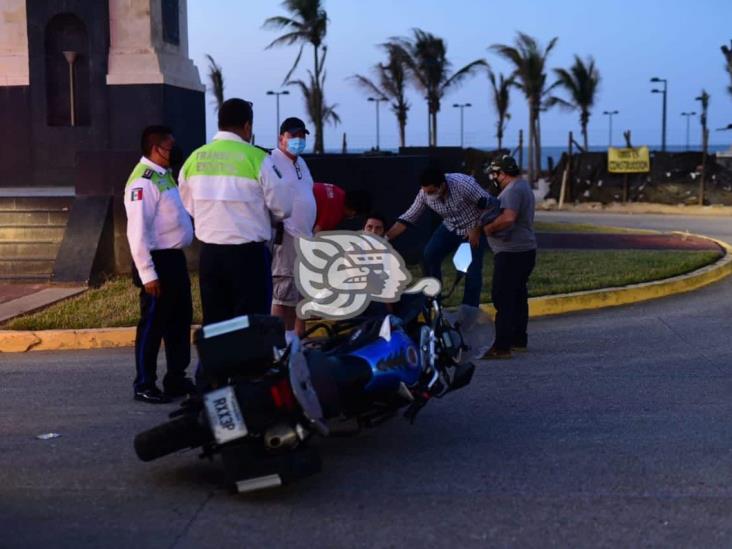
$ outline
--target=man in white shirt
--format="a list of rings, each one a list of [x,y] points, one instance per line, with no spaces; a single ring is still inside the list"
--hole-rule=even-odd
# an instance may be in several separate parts
[[[141,317],[137,329],[135,347],[136,377],[134,381],[134,399],[150,403],[164,403],[195,390],[191,380],[184,375],[190,360],[190,329],[192,318],[192,307],[190,283],[185,256],[182,249],[191,243],[193,236],[191,220],[181,201],[178,189],[170,171],[170,160],[175,141],[169,128],[162,126],[150,126],[143,131],[141,140],[142,158],[129,177],[125,190],[124,203],[127,215],[127,236],[133,261],[133,281],[141,287],[140,296]],[[164,393],[156,385],[157,358],[162,339],[165,343],[167,372],[163,381]]]
[[[273,289],[272,314],[283,319],[286,330],[286,337],[289,342],[295,332],[301,338],[304,333],[304,321],[296,317],[296,306],[300,297],[294,280],[295,248],[295,238],[312,236],[317,213],[315,198],[313,192],[313,179],[305,162],[300,155],[305,150],[306,136],[309,132],[300,118],[290,117],[281,124],[278,145],[272,152],[271,157],[274,168],[289,187],[293,202],[292,215],[284,220],[281,241],[278,237],[274,242],[272,263]]]
[[[267,244],[272,238],[272,220],[281,221],[289,216],[293,207],[289,187],[273,168],[271,157],[263,150],[249,144],[252,136],[253,113],[251,103],[235,97],[224,102],[218,112],[218,132],[211,142],[194,151],[186,161],[179,175],[180,191],[185,208],[193,217],[196,237],[202,242],[199,267],[200,285],[204,325],[248,314],[270,314],[272,282],[270,252]]]

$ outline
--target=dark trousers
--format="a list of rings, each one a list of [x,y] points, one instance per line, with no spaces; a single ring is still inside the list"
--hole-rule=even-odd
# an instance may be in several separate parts
[[[203,243],[201,248],[199,272],[203,319],[205,325],[248,314],[270,314],[272,297],[271,255],[265,243],[250,243],[234,245],[223,245]]]
[[[442,281],[441,265],[446,257],[454,253],[460,244],[467,242],[465,238],[449,230],[445,225],[441,224],[435,231],[425,247],[423,261],[423,271],[425,276],[434,277]],[[484,252],[487,245],[485,237],[482,233],[478,248],[471,247],[472,260],[466,275],[463,303],[469,305],[477,307],[480,303],[480,295],[482,287],[482,273]]]
[[[492,300],[496,310],[494,347],[498,350],[507,351],[513,346],[519,346],[523,347],[527,345],[528,303],[528,296],[527,283],[535,264],[536,256],[536,250],[521,252],[502,252],[494,255],[494,267],[492,283]]]
[[[190,330],[192,319],[192,304],[190,283],[185,256],[182,250],[173,249],[169,250],[158,250],[151,253],[161,288],[160,297],[156,298],[146,293],[143,286],[140,291],[140,303],[141,317],[137,327],[135,346],[136,372],[134,387],[138,391],[154,386],[157,379],[157,359],[161,343],[164,340],[167,366],[167,371],[164,381],[164,386],[171,386],[183,379],[187,367],[190,361]],[[136,285],[142,285],[137,272],[133,270],[133,279]]]

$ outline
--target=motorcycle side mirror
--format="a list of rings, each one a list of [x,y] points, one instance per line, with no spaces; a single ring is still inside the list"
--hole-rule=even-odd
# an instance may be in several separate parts
[[[472,254],[469,243],[462,243],[458,248],[456,252],[453,257],[453,263],[457,271],[462,273],[466,273],[469,267],[472,262]]]

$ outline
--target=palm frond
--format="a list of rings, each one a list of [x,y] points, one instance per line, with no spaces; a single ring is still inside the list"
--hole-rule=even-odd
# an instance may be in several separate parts
[[[205,54],[209,62],[209,73],[208,75],[211,82],[211,91],[214,96],[214,99],[217,106],[217,110],[219,109],[224,101],[224,81],[222,67],[216,63],[214,59],[210,54]]]
[[[368,92],[373,94],[382,99],[386,99],[385,93],[372,81],[368,78],[359,74],[357,74],[350,77],[349,79],[353,80],[357,85]]]

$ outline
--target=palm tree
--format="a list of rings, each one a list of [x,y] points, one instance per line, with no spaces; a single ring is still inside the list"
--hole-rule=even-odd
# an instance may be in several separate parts
[[[391,101],[391,110],[396,116],[399,128],[400,142],[401,147],[405,147],[405,130],[410,106],[406,98],[407,67],[403,57],[399,53],[398,46],[388,42],[380,46],[387,51],[388,59],[387,64],[381,63],[375,65],[374,70],[376,77],[376,82],[365,76],[357,74],[352,77],[360,87],[369,93],[377,96],[378,98]]]
[[[548,56],[556,44],[558,37],[553,38],[543,50],[535,39],[524,33],[519,32],[514,46],[499,44],[491,46],[493,50],[513,64],[514,68],[513,78],[515,82],[515,86],[522,90],[527,100],[529,109],[529,147],[528,161],[529,179],[533,182],[541,165],[540,161],[541,156],[540,115],[545,97],[555,85],[547,86],[545,68]]]
[[[584,62],[576,55],[574,63],[569,69],[554,69],[560,87],[564,88],[568,95],[568,100],[556,97],[551,97],[546,101],[547,107],[557,104],[563,107],[580,112],[580,122],[585,150],[588,150],[588,135],[587,128],[591,114],[591,109],[594,105],[600,80],[601,80],[599,72],[592,57],[588,57],[587,62]]]
[[[507,121],[511,118],[508,111],[510,102],[510,87],[514,85],[512,77],[507,78],[502,74],[500,74],[498,80],[493,72],[489,70],[488,75],[492,89],[492,98],[493,106],[498,117],[496,124],[496,135],[498,142],[498,150],[502,149],[502,145],[503,137]]]
[[[205,54],[209,62],[209,73],[208,75],[211,82],[211,91],[214,96],[217,112],[224,101],[224,80],[221,66],[217,64],[211,55]]]
[[[701,105],[700,121],[702,129],[702,141],[703,151],[706,155],[708,144],[708,132],[707,125],[708,109],[711,95],[707,93],[705,89],[702,89],[700,95],[694,99],[699,101]]]
[[[732,39],[730,42],[730,47],[725,46],[721,46],[721,50],[725,58],[726,62],[726,70],[729,74],[731,83],[732,83]],[[732,84],[727,89],[732,96]]]
[[[287,84],[293,83],[303,89],[301,80],[290,82],[290,78],[297,67],[301,58],[305,45],[309,43],[313,46],[314,69],[309,75],[310,82],[304,88],[311,90],[309,96],[304,95],[311,119],[315,127],[314,152],[320,153],[324,152],[323,135],[323,125],[326,119],[325,104],[323,100],[323,91],[321,87],[325,79],[324,64],[326,50],[323,41],[327,30],[328,16],[321,4],[321,0],[284,0],[282,4],[283,8],[290,13],[292,17],[277,16],[269,18],[264,23],[264,28],[283,29],[287,32],[270,43],[267,48],[286,45],[300,44],[300,49],[291,68],[282,81]],[[332,120],[332,113],[326,117]]]
[[[325,79],[325,71],[323,71],[319,81],[316,80],[314,75],[311,71],[307,71],[309,82],[301,80],[288,81],[287,84],[299,87],[304,99],[306,110],[311,121],[318,127],[315,117],[319,117],[320,123],[321,138],[319,144],[316,136],[313,152],[318,153],[323,153],[322,131],[323,124],[329,122],[335,124],[340,124],[340,118],[335,111],[336,105],[326,105],[323,93],[323,87]]]
[[[429,146],[437,146],[437,114],[440,109],[440,103],[445,94],[453,88],[458,86],[467,76],[471,75],[479,68],[488,66],[485,60],[481,59],[472,62],[458,70],[450,74],[451,65],[446,56],[446,45],[443,39],[420,29],[413,29],[413,38],[401,37],[392,38],[390,42],[395,50],[395,54],[402,58],[409,69],[413,82],[419,91],[423,93],[428,104],[429,122]]]

